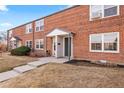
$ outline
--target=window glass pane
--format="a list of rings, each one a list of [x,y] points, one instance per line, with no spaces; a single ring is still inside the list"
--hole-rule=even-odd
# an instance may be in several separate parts
[[[117,6],[111,5],[105,5],[104,8],[104,17],[110,16],[117,15]]]
[[[32,48],[32,45],[29,45],[30,48]]]
[[[92,5],[91,8],[91,18],[94,19],[98,19],[102,17],[102,6],[100,5]]]
[[[39,25],[39,21],[36,21],[36,27],[40,26]]]
[[[37,43],[36,48],[39,48],[39,44],[38,45]]]
[[[27,33],[32,32],[32,24],[27,24],[26,27],[26,31]]]
[[[43,31],[44,30],[44,26],[40,26],[40,31]]]
[[[40,40],[40,48],[43,48],[44,47],[43,40],[44,39]]]
[[[39,27],[36,27],[36,31],[39,31]]]
[[[104,9],[106,9],[111,8],[117,6],[115,5],[104,5]]]
[[[29,32],[32,32],[32,29],[29,29]]]
[[[27,40],[26,45],[28,48],[28,42]]]
[[[31,29],[32,28],[32,24],[29,24],[29,29]]]
[[[32,44],[32,41],[30,41],[30,44]]]
[[[36,41],[36,48],[39,48],[39,41]]]
[[[102,36],[100,35],[91,35],[91,50],[102,50]]]
[[[44,26],[44,19],[43,19],[41,20],[40,21],[40,26]]]
[[[43,44],[42,45],[41,43],[40,48],[43,48]]]
[[[108,51],[106,50],[111,51],[117,51],[117,46],[118,40],[117,33],[107,33],[109,34],[105,34],[104,37],[104,50],[105,50]]]

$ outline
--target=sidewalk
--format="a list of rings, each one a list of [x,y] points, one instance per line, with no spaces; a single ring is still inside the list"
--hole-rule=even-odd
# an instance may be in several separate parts
[[[28,63],[25,65],[13,68],[14,69],[6,72],[4,72],[0,73],[0,82],[2,82],[6,80],[10,79],[19,75],[26,72],[34,69],[45,64],[50,63],[63,63],[67,61],[67,59],[63,58],[57,58],[59,59],[52,57],[46,57],[42,58],[38,58],[40,59],[37,61],[32,62]]]

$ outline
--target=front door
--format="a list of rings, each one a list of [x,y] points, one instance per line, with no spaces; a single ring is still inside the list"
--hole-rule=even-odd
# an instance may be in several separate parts
[[[70,51],[70,57],[71,55],[71,44],[69,49],[69,47],[68,44],[70,40],[70,45],[71,43],[71,37],[69,41],[68,38],[65,38],[64,41],[64,56],[68,56],[68,55]]]

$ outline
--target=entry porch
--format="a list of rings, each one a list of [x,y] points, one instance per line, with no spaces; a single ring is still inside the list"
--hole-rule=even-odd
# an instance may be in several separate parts
[[[52,40],[51,44],[52,42],[52,48],[51,52],[52,56],[57,58],[66,57],[73,58],[73,33],[72,32],[68,32],[64,30],[60,29],[54,29],[54,30],[49,33],[48,33],[46,37],[49,38],[53,39]]]

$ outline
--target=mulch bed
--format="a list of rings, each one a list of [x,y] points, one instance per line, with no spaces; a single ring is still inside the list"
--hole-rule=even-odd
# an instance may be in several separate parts
[[[124,68],[124,65],[122,64],[118,64],[106,63],[106,64],[98,62],[93,62],[86,60],[71,60],[66,62],[65,63],[65,64],[69,64],[77,66],[82,66],[95,67],[115,67]]]

